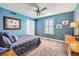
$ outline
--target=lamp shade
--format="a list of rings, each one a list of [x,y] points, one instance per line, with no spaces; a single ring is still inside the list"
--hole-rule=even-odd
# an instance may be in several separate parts
[[[70,24],[70,28],[75,28],[76,27],[76,23],[75,22],[71,22]]]

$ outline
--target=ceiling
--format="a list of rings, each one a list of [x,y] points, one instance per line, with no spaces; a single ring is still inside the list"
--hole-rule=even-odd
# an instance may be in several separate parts
[[[48,16],[57,14],[62,13],[69,12],[74,10],[77,4],[75,3],[0,3],[0,7],[7,8],[5,9],[11,10],[18,13],[28,16],[35,18],[38,18]],[[41,8],[46,7],[47,7],[47,10],[46,10],[42,12],[44,14],[40,16],[36,16],[36,14],[33,10],[33,8],[34,10],[37,5]]]

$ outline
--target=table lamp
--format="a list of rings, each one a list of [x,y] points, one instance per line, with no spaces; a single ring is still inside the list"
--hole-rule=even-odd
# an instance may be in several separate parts
[[[72,29],[77,28],[77,26],[76,22],[71,22],[70,24],[70,28],[74,28]],[[79,40],[79,34],[75,35],[74,35],[76,40]]]
[[[76,23],[75,22],[71,22],[70,24],[70,28],[74,28],[72,29],[76,28]]]

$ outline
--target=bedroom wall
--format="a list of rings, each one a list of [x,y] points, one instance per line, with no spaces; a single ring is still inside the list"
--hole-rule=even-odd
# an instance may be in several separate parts
[[[69,27],[70,25],[70,23],[73,19],[73,12],[69,12],[65,13],[54,15],[48,17],[40,18],[36,20],[36,35],[43,36],[43,37],[47,37],[55,39],[65,40],[64,39],[65,34],[73,34],[73,30]],[[48,35],[44,34],[44,20],[47,19],[54,19],[54,34],[52,35]],[[68,26],[66,28],[58,29],[56,27],[57,24],[62,24],[62,20],[63,22],[64,20],[68,20],[69,22],[68,21]]]
[[[26,34],[26,21],[24,20],[28,20],[33,19],[33,18],[19,14],[14,12],[15,13],[14,15],[12,11],[11,11],[0,7],[0,32],[5,32],[3,31],[10,33],[11,34],[22,35]],[[3,16],[6,16],[19,19],[21,20],[21,29],[19,30],[3,30]]]
[[[77,18],[79,15],[79,4],[78,4],[75,9],[74,11],[73,18],[74,16],[74,20],[77,24]],[[77,28],[75,28],[74,30],[74,34],[75,36],[77,32]]]

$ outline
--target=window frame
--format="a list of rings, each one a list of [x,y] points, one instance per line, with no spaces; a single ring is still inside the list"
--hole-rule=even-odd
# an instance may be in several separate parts
[[[45,34],[52,34],[53,35],[54,34],[54,19],[46,19],[44,21],[45,22],[44,26],[45,28],[44,28],[45,29],[44,32]],[[50,24],[50,21],[52,21],[52,25]],[[50,32],[50,29],[52,29],[52,31]],[[46,22],[49,22],[46,24]],[[47,32],[46,32],[46,29],[47,29]],[[46,27],[48,27],[46,28]]]

